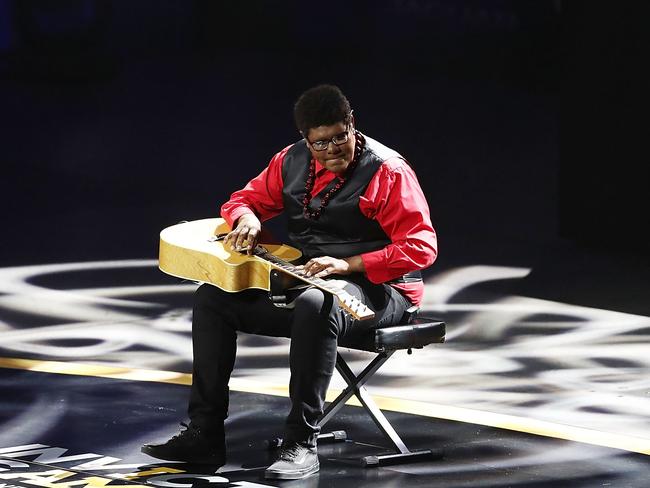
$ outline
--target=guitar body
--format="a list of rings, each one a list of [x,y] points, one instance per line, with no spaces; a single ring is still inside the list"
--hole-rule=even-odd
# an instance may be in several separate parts
[[[231,230],[222,218],[211,218],[181,223],[164,229],[160,234],[159,267],[162,271],[173,276],[199,282],[212,284],[228,292],[237,292],[252,288],[270,291],[271,285],[271,270],[278,270],[278,278],[286,285],[290,279],[295,279],[320,289],[337,297],[341,308],[357,320],[366,320],[374,317],[374,313],[361,301],[343,289],[345,282],[333,279],[324,279],[307,276],[302,269],[292,263],[301,257],[301,252],[293,247],[282,244],[271,244],[257,245],[252,255],[235,251],[223,245],[222,238]]]
[[[177,224],[166,228],[160,233],[159,264],[160,270],[172,276],[214,285],[228,292],[237,292],[250,288],[270,290],[270,275],[272,267],[270,263],[225,247],[221,241],[214,240],[215,235],[227,233],[231,230],[223,218],[210,218]],[[272,255],[289,262],[295,261],[302,256],[299,250],[284,244],[265,244],[264,248]]]

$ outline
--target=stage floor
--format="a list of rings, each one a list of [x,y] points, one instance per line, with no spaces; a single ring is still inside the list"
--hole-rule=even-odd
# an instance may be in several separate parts
[[[367,387],[411,449],[443,449],[443,459],[375,468],[361,468],[357,458],[387,450],[386,441],[360,407],[348,404],[327,428],[347,430],[349,441],[319,446],[321,472],[304,480],[281,482],[263,480],[263,471],[273,457],[265,442],[279,435],[287,408],[287,339],[240,336],[228,427],[229,463],[220,469],[157,461],[140,453],[140,445],[165,438],[176,432],[185,415],[191,357],[189,324],[192,283],[179,283],[157,272],[154,261],[117,261],[0,268],[0,488],[24,487],[113,486],[139,484],[169,488],[202,484],[214,486],[425,487],[646,487],[650,485],[650,429],[647,422],[649,399],[647,342],[650,318],[517,296],[489,294],[476,283],[525,276],[525,268],[477,267],[448,271],[427,280],[425,312],[442,318],[448,325],[447,342],[417,351],[411,356],[395,354]],[[348,351],[346,356],[355,370],[370,358],[370,354]],[[337,377],[332,383],[333,395],[344,383]]]
[[[34,486],[69,487],[80,483],[85,486],[142,484],[169,487],[209,483],[216,486],[248,486],[363,487],[558,486],[586,487],[601,486],[648,486],[648,458],[623,451],[471,424],[391,412],[388,417],[411,449],[442,448],[445,456],[438,460],[375,468],[362,468],[357,460],[362,456],[383,453],[389,447],[360,407],[348,406],[330,426],[334,429],[345,429],[351,441],[320,445],[321,472],[308,479],[288,482],[270,482],[263,479],[263,470],[272,461],[273,451],[268,449],[266,442],[280,434],[288,401],[284,397],[252,393],[232,392],[231,415],[227,422],[229,457],[228,464],[217,471],[209,467],[158,461],[140,453],[140,445],[151,441],[164,439],[178,430],[178,419],[183,417],[188,387],[184,385],[2,368],[0,373],[3,395],[0,479],[6,486]]]

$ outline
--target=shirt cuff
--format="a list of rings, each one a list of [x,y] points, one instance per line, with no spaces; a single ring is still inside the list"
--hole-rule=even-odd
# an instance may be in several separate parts
[[[232,230],[234,226],[234,224],[242,215],[249,214],[255,214],[249,207],[245,206],[241,206],[236,208],[229,212],[222,212],[222,215]]]
[[[362,259],[367,277],[372,283],[379,284],[388,281],[393,278],[388,276],[386,264],[386,258],[382,249],[372,252],[361,254],[361,259]]]

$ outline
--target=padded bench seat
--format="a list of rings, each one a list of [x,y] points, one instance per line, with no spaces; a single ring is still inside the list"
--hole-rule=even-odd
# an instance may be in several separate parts
[[[445,341],[446,328],[445,323],[434,319],[423,317],[416,317],[408,324],[373,329],[361,335],[342,338],[339,342],[339,346],[379,353],[389,351],[393,351],[405,349],[420,348],[433,343],[441,343]]]
[[[414,451],[410,451],[367,391],[364,385],[396,351],[418,349],[433,343],[441,343],[445,341],[446,327],[445,323],[439,320],[422,316],[410,317],[406,323],[380,328],[371,329],[358,335],[345,337],[339,340],[339,346],[354,349],[378,353],[373,359],[360,373],[356,374],[352,371],[341,354],[337,352],[336,368],[348,385],[335,400],[328,405],[319,421],[319,427],[325,425],[343,406],[352,396],[356,396],[373,421],[394,447],[395,451],[381,455],[362,457],[361,464],[365,467],[370,467],[416,461],[422,459],[435,459],[443,456],[442,451],[429,449]],[[338,441],[348,439],[345,430],[331,433],[320,434],[319,440]]]

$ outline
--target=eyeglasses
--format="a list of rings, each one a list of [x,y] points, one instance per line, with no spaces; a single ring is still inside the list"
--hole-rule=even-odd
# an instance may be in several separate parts
[[[320,151],[326,150],[329,146],[330,142],[337,146],[347,143],[349,139],[349,135],[350,127],[348,126],[345,131],[334,136],[331,139],[314,141],[309,143],[315,151]]]

